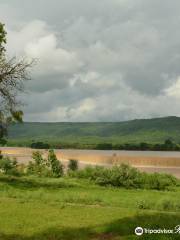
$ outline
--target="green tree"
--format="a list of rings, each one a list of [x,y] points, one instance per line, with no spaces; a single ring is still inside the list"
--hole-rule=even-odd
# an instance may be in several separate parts
[[[46,161],[43,157],[41,153],[42,152],[37,151],[35,152],[33,152],[32,157],[32,158],[35,162],[36,165],[45,165],[46,163]]]
[[[11,122],[16,121],[22,121],[23,113],[20,108],[22,104],[21,103],[18,98],[18,94],[24,91],[24,82],[30,79],[28,70],[32,65],[34,61],[28,61],[25,59],[21,59],[19,60],[13,57],[9,60],[6,56],[6,51],[5,47],[6,41],[6,33],[5,29],[4,24],[0,23],[0,143],[4,142],[3,141],[3,137],[7,134],[7,127]]]
[[[78,170],[78,160],[72,159],[70,159],[68,165],[68,170],[74,171]]]
[[[54,150],[49,150],[48,157],[48,164],[51,169],[52,173],[54,177],[61,177],[63,174],[63,167],[62,163],[58,160],[54,152]]]
[[[169,138],[165,140],[164,144],[167,146],[172,146],[173,145],[173,141]]]
[[[8,157],[5,157],[1,156],[0,161],[0,168],[1,172],[2,172],[6,174],[19,175],[19,173],[17,167],[18,166],[17,163],[16,159],[12,160]]]

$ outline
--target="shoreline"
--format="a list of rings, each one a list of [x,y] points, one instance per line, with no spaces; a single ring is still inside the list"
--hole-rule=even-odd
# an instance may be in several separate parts
[[[98,165],[108,167],[110,167],[116,164],[127,163],[141,171],[150,172],[156,172],[167,173],[172,174],[180,179],[180,152],[178,157],[170,156],[170,154],[174,152],[168,152],[168,156],[164,155],[160,157],[159,155],[152,155],[146,156],[148,155],[143,155],[142,151],[140,155],[136,155],[138,151],[117,151],[105,150],[107,151],[101,150],[70,150],[64,149],[58,150],[54,149],[55,152],[58,159],[65,163],[70,159],[74,159],[78,160],[81,167],[84,167],[88,165]],[[17,147],[19,148],[13,147],[0,147],[0,150],[2,150],[2,154],[13,158],[14,156],[18,162],[26,164],[31,160],[32,152],[39,150],[37,149],[25,148]],[[43,153],[44,157],[47,156],[48,150],[39,149]],[[156,152],[153,154],[158,154]],[[160,154],[162,152],[157,152]],[[152,154],[152,152],[148,153]]]

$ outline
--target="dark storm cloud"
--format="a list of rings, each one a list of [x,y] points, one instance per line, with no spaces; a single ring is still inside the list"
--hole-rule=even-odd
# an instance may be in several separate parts
[[[50,1],[44,0],[29,1],[19,0],[1,0],[0,7],[0,14],[8,29],[8,51],[10,55],[20,55],[25,54],[29,57],[38,58],[38,63],[32,72],[33,80],[26,85],[29,93],[25,110],[25,117],[30,120],[53,121],[97,121],[114,121],[145,117],[172,115],[180,115],[178,104],[180,96],[180,18],[179,14],[180,4],[179,0],[170,1],[156,0],[147,1],[141,0],[104,0],[100,1],[94,0],[89,1],[79,0],[54,0]]]

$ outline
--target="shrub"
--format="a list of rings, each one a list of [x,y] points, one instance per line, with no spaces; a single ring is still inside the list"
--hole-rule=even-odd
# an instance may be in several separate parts
[[[100,174],[98,174],[98,178],[96,178],[96,183],[100,184],[101,185],[109,185],[117,187],[133,188],[137,188],[140,187],[141,183],[140,180],[140,172],[134,168],[130,167],[129,165],[123,164],[119,166],[114,166],[113,168],[109,169],[104,169],[106,168],[100,169]]]
[[[79,170],[78,169],[78,160],[70,159],[68,165],[68,170],[73,171]]]
[[[63,167],[62,163],[58,160],[54,152],[54,150],[49,150],[48,157],[47,161],[48,165],[50,168],[52,172],[52,175],[55,177],[61,177],[63,174]]]
[[[144,188],[148,189],[165,190],[169,190],[170,187],[174,187],[177,183],[177,179],[174,177],[170,175],[164,174],[160,174],[156,173],[152,174],[142,173],[135,168],[125,164],[123,164],[119,166],[115,166],[111,168],[97,167],[87,167],[84,169],[73,172],[70,173],[71,177],[84,178],[86,178],[94,181],[98,184],[100,185],[107,186],[107,185],[116,187],[135,188]]]
[[[33,152],[32,157],[35,162],[35,164],[41,166],[39,165],[44,165],[46,161],[44,160],[46,159],[43,159],[41,152],[37,151],[35,152]]]
[[[27,167],[27,173],[30,174],[34,174],[39,176],[48,177],[61,177],[63,174],[63,166],[59,160],[57,158],[53,150],[49,150],[48,157],[49,158],[45,159],[43,158],[41,153],[37,151],[33,153],[32,157],[34,161],[35,162],[30,161]]]
[[[34,161],[35,162],[30,161],[28,164],[27,169],[27,174],[33,175],[37,175],[42,177],[46,177],[51,176],[51,172],[47,165],[47,160],[43,158],[42,153],[38,151],[34,152],[33,151],[32,158]]]
[[[140,187],[140,172],[136,169],[125,164],[120,165],[122,166],[116,166],[112,168],[111,173],[111,184],[114,186],[120,186],[124,187],[129,188],[133,187],[136,188]]]
[[[27,174],[32,175],[37,175],[39,177],[52,177],[52,173],[51,173],[50,169],[49,169],[45,166],[39,166],[35,164],[31,161],[30,161],[27,167]]]
[[[110,169],[102,167],[97,166],[95,167],[86,167],[85,169],[77,171],[76,173],[70,175],[73,176],[80,178],[87,178],[91,180],[94,180],[97,184],[107,186],[105,185],[109,185],[119,187],[124,187],[128,188],[133,187],[139,187],[140,185],[140,176],[139,178],[140,173],[134,168],[133,168],[128,165],[123,164],[120,166],[116,166]]]
[[[177,179],[171,175],[167,174],[164,174],[154,173],[152,174],[146,174],[144,180],[144,185],[148,188],[158,190],[165,190],[170,188],[171,187],[176,186],[177,182]]]
[[[98,179],[98,178],[102,176],[103,172],[103,171],[107,170],[105,168],[97,166],[93,167],[89,166],[85,167],[84,169],[75,171],[70,171],[70,173],[69,173],[71,177],[83,178],[91,180],[95,180],[94,181]]]
[[[1,172],[5,173],[3,174],[16,175],[16,176],[20,175],[20,173],[17,168],[17,163],[16,159],[11,160],[9,157],[3,157],[1,154],[0,161],[0,168]]]
[[[27,174],[31,174],[30,175],[34,173],[35,171],[34,166],[35,168],[35,164],[31,161],[29,161],[27,167]]]

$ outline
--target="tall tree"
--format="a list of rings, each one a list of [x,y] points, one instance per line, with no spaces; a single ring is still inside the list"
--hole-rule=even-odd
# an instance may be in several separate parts
[[[22,121],[23,113],[20,109],[21,105],[22,105],[20,101],[18,101],[18,94],[24,91],[24,82],[30,79],[29,73],[29,69],[32,65],[34,61],[27,61],[26,59],[22,59],[18,60],[14,57],[9,60],[6,56],[6,51],[5,47],[6,41],[6,33],[5,29],[4,24],[0,23],[0,142],[2,142],[3,138],[7,133],[7,127],[10,122],[15,121]]]

